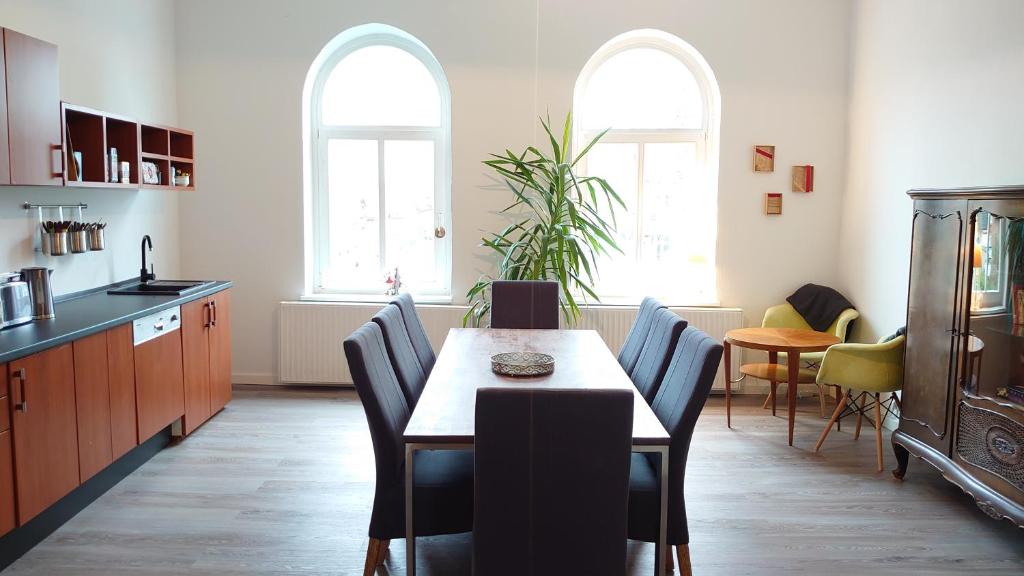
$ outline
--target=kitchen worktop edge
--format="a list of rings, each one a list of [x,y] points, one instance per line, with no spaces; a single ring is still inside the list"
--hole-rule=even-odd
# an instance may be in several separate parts
[[[66,295],[55,299],[55,319],[40,320],[0,331],[0,364],[89,336],[173,306],[184,304],[227,289],[233,286],[232,281],[216,281],[208,287],[181,296],[137,295],[109,295],[106,291],[138,280],[129,280]]]

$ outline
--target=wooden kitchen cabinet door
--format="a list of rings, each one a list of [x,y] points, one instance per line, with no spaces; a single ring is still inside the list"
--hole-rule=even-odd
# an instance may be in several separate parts
[[[3,42],[0,42],[0,185],[5,185],[10,184],[10,161],[8,139],[8,121],[6,80],[6,69]],[[0,30],[0,37],[4,31]]]
[[[16,528],[16,517],[13,460],[13,456],[10,430],[0,431],[0,536]],[[2,408],[7,409],[6,402]]]
[[[135,364],[135,375],[139,442],[144,442],[184,415],[184,391],[182,341],[179,329],[143,343],[134,348]]]
[[[222,409],[231,400],[232,394],[231,323],[231,311],[230,290],[225,290],[208,297],[211,313],[211,326],[209,331],[210,369],[210,391],[211,413],[215,413]]]
[[[75,397],[77,420],[80,482],[84,482],[109,465],[112,461],[109,376],[106,331],[73,341]]]
[[[3,33],[6,74],[8,139],[10,164],[10,183],[14,185],[63,185],[62,135],[59,87],[58,46],[4,28]]]
[[[203,298],[181,306],[182,319],[181,323],[183,355],[185,406],[185,416],[183,424],[184,435],[190,434],[212,415],[210,383],[210,340],[211,310],[207,299]]]
[[[138,445],[133,332],[131,323],[127,323],[107,331],[107,344],[108,378],[110,398],[110,426],[112,458],[117,459]]]
[[[26,523],[79,485],[79,459],[78,455],[73,352],[71,344],[66,344],[9,363],[10,401],[14,407],[12,423],[18,518],[20,526]]]
[[[0,388],[3,393],[0,399],[0,411],[6,424],[0,427],[0,537],[16,527],[16,516],[14,482],[13,453],[11,442],[11,434],[9,428],[9,412],[10,408],[8,395],[7,364],[0,364]]]

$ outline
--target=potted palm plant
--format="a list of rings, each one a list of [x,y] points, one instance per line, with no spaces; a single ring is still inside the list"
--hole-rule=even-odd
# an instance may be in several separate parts
[[[579,163],[607,131],[601,132],[572,157],[569,150],[572,117],[571,112],[567,115],[559,140],[550,129],[550,120],[541,120],[550,148],[546,153],[531,145],[518,155],[507,149],[504,154],[494,154],[483,163],[496,172],[513,195],[513,202],[501,212],[509,215],[513,222],[500,231],[484,237],[481,245],[493,251],[497,274],[483,276],[466,292],[470,307],[463,319],[463,325],[479,326],[490,311],[490,287],[493,280],[557,280],[560,284],[560,306],[567,324],[575,325],[581,315],[579,299],[600,301],[594,289],[598,258],[613,251],[622,252],[614,238],[617,209],[626,207],[620,197],[604,179],[596,176],[577,176],[576,170]]]

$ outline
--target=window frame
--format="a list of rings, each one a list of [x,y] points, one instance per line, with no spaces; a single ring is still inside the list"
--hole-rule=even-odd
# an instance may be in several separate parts
[[[635,49],[654,49],[673,57],[683,64],[695,79],[701,96],[702,111],[700,128],[610,128],[601,140],[601,144],[637,144],[637,193],[635,215],[636,243],[632,248],[633,258],[639,260],[643,237],[644,153],[647,144],[664,143],[695,143],[697,160],[704,172],[702,179],[708,194],[712,194],[713,213],[706,216],[715,218],[715,246],[711,253],[705,255],[712,270],[716,270],[718,238],[717,206],[719,193],[718,184],[718,136],[720,120],[720,98],[717,81],[708,64],[696,50],[678,37],[659,30],[645,29],[625,33],[615,37],[602,46],[590,57],[577,78],[573,95],[574,117],[572,147],[574,153],[600,133],[601,129],[584,128],[585,118],[582,105],[593,76],[609,59],[621,53]],[[717,279],[713,276],[710,288],[711,298],[705,301],[686,301],[672,300],[675,305],[719,305]],[[602,301],[635,303],[645,294],[604,294],[599,291]],[[579,163],[580,174],[588,174],[587,157]],[[657,295],[671,299],[671,295]]]
[[[409,285],[418,300],[437,303],[451,301],[452,272],[451,205],[451,94],[444,70],[432,53],[422,42],[396,28],[375,26],[373,30],[344,41],[332,49],[319,66],[308,97],[309,112],[311,211],[309,224],[312,228],[312,273],[307,291],[313,297],[323,297],[365,302],[382,302],[392,298],[384,294],[385,286],[382,277],[379,291],[375,293],[370,285],[349,288],[324,286],[322,273],[329,259],[330,245],[330,220],[327,151],[330,140],[376,140],[378,153],[379,247],[382,268],[387,255],[386,242],[385,141],[434,141],[434,224],[445,229],[444,238],[434,238],[435,261],[439,283],[425,289]],[[439,126],[347,126],[327,125],[322,122],[322,99],[324,86],[339,62],[355,51],[372,46],[388,46],[402,50],[418,60],[429,72],[438,89],[440,111]]]

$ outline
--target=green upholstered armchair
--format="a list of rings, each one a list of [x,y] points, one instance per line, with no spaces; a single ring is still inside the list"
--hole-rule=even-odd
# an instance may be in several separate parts
[[[792,305],[787,302],[767,309],[763,318],[762,327],[789,328],[808,330],[814,330]],[[849,325],[852,321],[860,316],[857,310],[850,308],[843,311],[825,331],[836,336],[845,342]],[[821,352],[800,354],[800,358],[804,365],[800,368],[814,369],[820,364],[825,353]],[[777,389],[777,382],[772,379],[770,392],[764,403],[765,408],[771,403],[774,414]],[[824,387],[818,386],[820,417],[825,417]],[[786,354],[781,352],[778,356],[778,363],[782,364],[786,362]]]
[[[790,328],[809,330],[814,330],[797,311],[788,302],[771,307],[766,310],[762,324],[763,327]],[[826,332],[833,334],[845,342],[849,323],[861,316],[857,310],[850,308],[843,311],[828,328]],[[805,367],[816,367],[821,361],[825,352],[817,352],[815,353],[804,353],[800,355],[801,360],[805,362]],[[785,357],[784,352],[779,357],[780,364]]]
[[[818,387],[835,386],[846,391],[838,403],[815,448],[818,452],[835,422],[846,412],[858,414],[855,439],[859,437],[861,422],[867,411],[873,409],[877,448],[877,468],[880,473],[883,468],[882,434],[881,427],[883,419],[881,413],[883,408],[890,414],[893,403],[899,409],[899,400],[895,393],[902,388],[905,341],[905,336],[900,335],[890,340],[883,340],[875,344],[840,344],[830,347],[825,353],[817,375]],[[888,394],[888,398],[882,401],[881,394]],[[857,396],[852,395],[854,390],[858,391]],[[865,400],[870,400],[870,404],[865,405]]]

